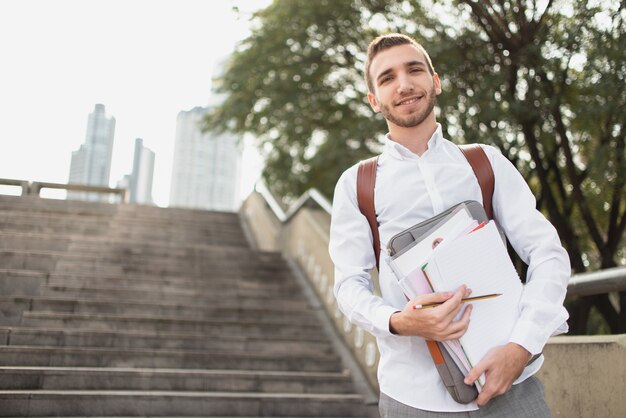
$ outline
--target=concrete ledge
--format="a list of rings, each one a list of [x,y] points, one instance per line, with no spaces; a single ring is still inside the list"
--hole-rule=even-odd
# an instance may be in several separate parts
[[[622,417],[626,412],[626,334],[619,335],[593,336],[565,336],[553,337],[543,350],[546,360],[538,376],[545,385],[546,398],[554,417]]]

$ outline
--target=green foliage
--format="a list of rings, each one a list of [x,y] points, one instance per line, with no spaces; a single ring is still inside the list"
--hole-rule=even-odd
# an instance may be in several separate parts
[[[383,131],[383,120],[376,117],[363,98],[365,87],[358,67],[368,40],[373,34],[354,29],[365,26],[361,9],[383,7],[372,1],[367,2],[278,0],[255,16],[257,27],[251,36],[243,42],[228,64],[222,77],[217,80],[217,90],[228,94],[225,103],[208,118],[207,125],[212,128],[227,128],[240,132],[250,132],[258,138],[265,157],[266,166],[264,178],[274,191],[283,196],[297,196],[314,186],[327,195],[331,195],[334,184],[343,169],[358,160],[375,153],[380,143],[375,133]]]

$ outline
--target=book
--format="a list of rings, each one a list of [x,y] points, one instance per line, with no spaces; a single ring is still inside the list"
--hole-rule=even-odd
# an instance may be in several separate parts
[[[504,245],[494,222],[490,221],[484,227],[438,246],[432,253],[421,269],[434,292],[454,291],[463,284],[467,285],[475,295],[501,293],[500,297],[474,303],[470,324],[466,332],[458,341],[460,348],[453,343],[449,348],[455,355],[465,357],[460,362],[466,369],[465,374],[485,356],[489,350],[498,345],[506,344],[519,315],[519,302],[523,290],[523,286]],[[478,383],[483,386],[485,377],[481,376]],[[446,348],[451,344],[445,344]]]

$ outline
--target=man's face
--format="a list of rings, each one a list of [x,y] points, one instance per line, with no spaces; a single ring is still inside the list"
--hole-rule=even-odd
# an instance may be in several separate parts
[[[393,47],[378,53],[371,62],[370,75],[373,81],[374,91],[368,94],[368,99],[373,109],[377,112],[381,112],[388,122],[403,128],[408,128],[418,126],[432,115],[437,95],[441,93],[440,81],[437,74],[430,74],[425,56],[414,46],[408,44]]]

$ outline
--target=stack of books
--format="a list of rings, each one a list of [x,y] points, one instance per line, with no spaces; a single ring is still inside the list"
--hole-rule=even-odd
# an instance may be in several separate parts
[[[414,241],[402,248],[390,248],[393,255],[387,260],[408,299],[424,293],[454,291],[464,284],[473,290],[471,295],[479,299],[474,303],[469,328],[459,340],[443,341],[443,345],[461,371],[465,375],[495,346],[506,344],[519,316],[519,302],[523,290],[523,286],[508,254],[501,235],[493,221],[477,221],[465,202],[457,206],[443,217],[439,217],[427,228],[423,228],[419,236],[413,235]],[[479,378],[476,386],[480,392],[485,381],[484,375]]]

